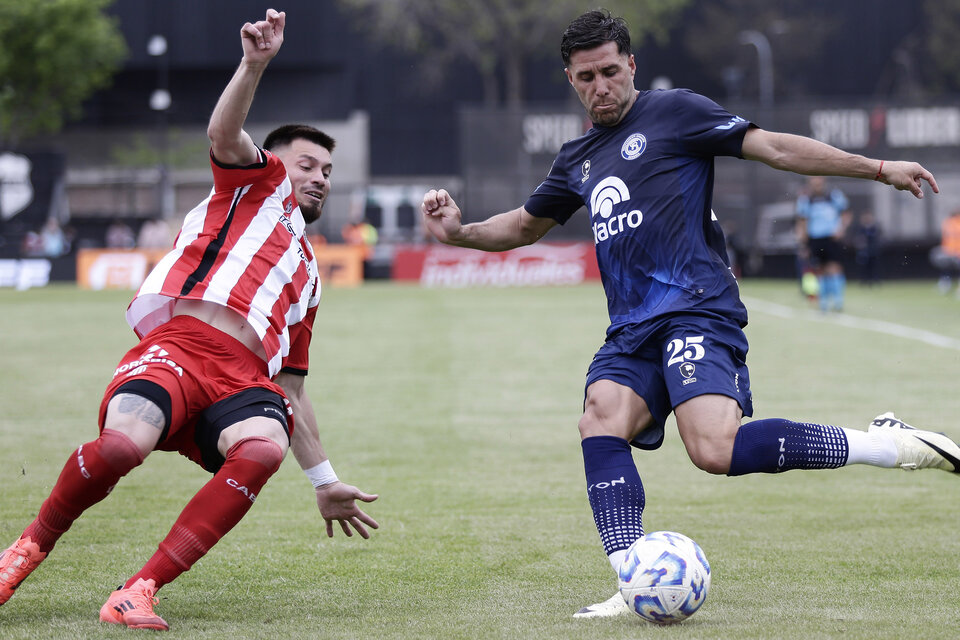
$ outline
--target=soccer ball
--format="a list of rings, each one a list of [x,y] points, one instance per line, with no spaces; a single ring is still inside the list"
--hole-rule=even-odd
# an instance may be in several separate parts
[[[619,569],[619,589],[629,608],[647,621],[662,625],[678,623],[695,613],[705,601],[711,578],[710,567],[702,550],[698,544],[683,534],[667,531],[657,531],[643,536],[630,546]]]

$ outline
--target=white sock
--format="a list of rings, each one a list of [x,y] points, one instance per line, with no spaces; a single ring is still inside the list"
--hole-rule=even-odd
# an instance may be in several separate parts
[[[842,428],[847,438],[849,448],[847,464],[865,464],[892,469],[896,466],[897,448],[892,435],[878,431],[872,432]]]
[[[619,574],[619,569],[626,554],[627,550],[623,549],[624,550],[613,551],[608,557],[608,558],[615,573]]]

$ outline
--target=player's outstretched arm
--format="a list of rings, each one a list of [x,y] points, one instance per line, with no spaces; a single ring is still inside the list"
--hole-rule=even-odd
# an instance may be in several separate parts
[[[377,499],[378,495],[366,493],[353,486],[339,481],[334,473],[320,441],[315,413],[311,402],[304,389],[304,376],[282,372],[274,379],[284,390],[294,412],[296,427],[291,437],[291,447],[300,466],[314,480],[317,505],[326,524],[327,536],[334,537],[334,521],[339,522],[341,529],[349,538],[355,529],[364,539],[371,537],[367,527],[377,529],[380,525],[357,505],[357,501],[371,502]]]
[[[893,186],[897,189],[909,191],[917,198],[923,198],[923,182],[928,183],[935,194],[940,192],[933,174],[916,162],[879,160],[849,153],[813,139],[801,136],[766,131],[758,128],[751,128],[745,134],[742,146],[742,156],[747,159],[760,161],[774,168],[807,175],[819,175],[874,179]]]
[[[425,228],[438,240],[447,244],[488,251],[503,251],[530,244],[542,238],[557,222],[549,218],[539,218],[532,215],[522,207],[503,213],[495,215],[482,222],[462,225],[462,214],[456,203],[445,189],[427,191],[421,206]]]
[[[213,155],[219,162],[230,165],[243,166],[257,162],[259,158],[256,144],[242,128],[251,106],[255,92],[266,66],[278,52],[282,44],[285,22],[285,13],[269,9],[264,19],[253,23],[245,23],[241,29],[241,40],[243,55],[240,65],[221,95],[213,111],[208,127],[208,136],[211,141]]]

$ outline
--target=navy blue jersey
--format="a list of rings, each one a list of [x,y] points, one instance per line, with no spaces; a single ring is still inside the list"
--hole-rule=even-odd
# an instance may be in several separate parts
[[[596,251],[611,322],[608,335],[627,325],[642,325],[665,315],[688,312],[716,314],[746,325],[746,311],[739,298],[737,283],[729,268],[723,233],[711,212],[715,156],[741,156],[742,137],[752,124],[731,114],[707,98],[685,89],[641,91],[634,105],[619,124],[609,127],[596,125],[583,136],[563,144],[545,181],[537,188],[523,207],[532,215],[564,222],[584,204],[591,215]]]

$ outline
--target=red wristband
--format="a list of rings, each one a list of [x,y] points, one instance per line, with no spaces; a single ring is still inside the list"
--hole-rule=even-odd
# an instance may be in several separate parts
[[[875,181],[879,181],[881,179],[882,175],[882,170],[884,163],[882,159],[877,173],[874,179]]]

